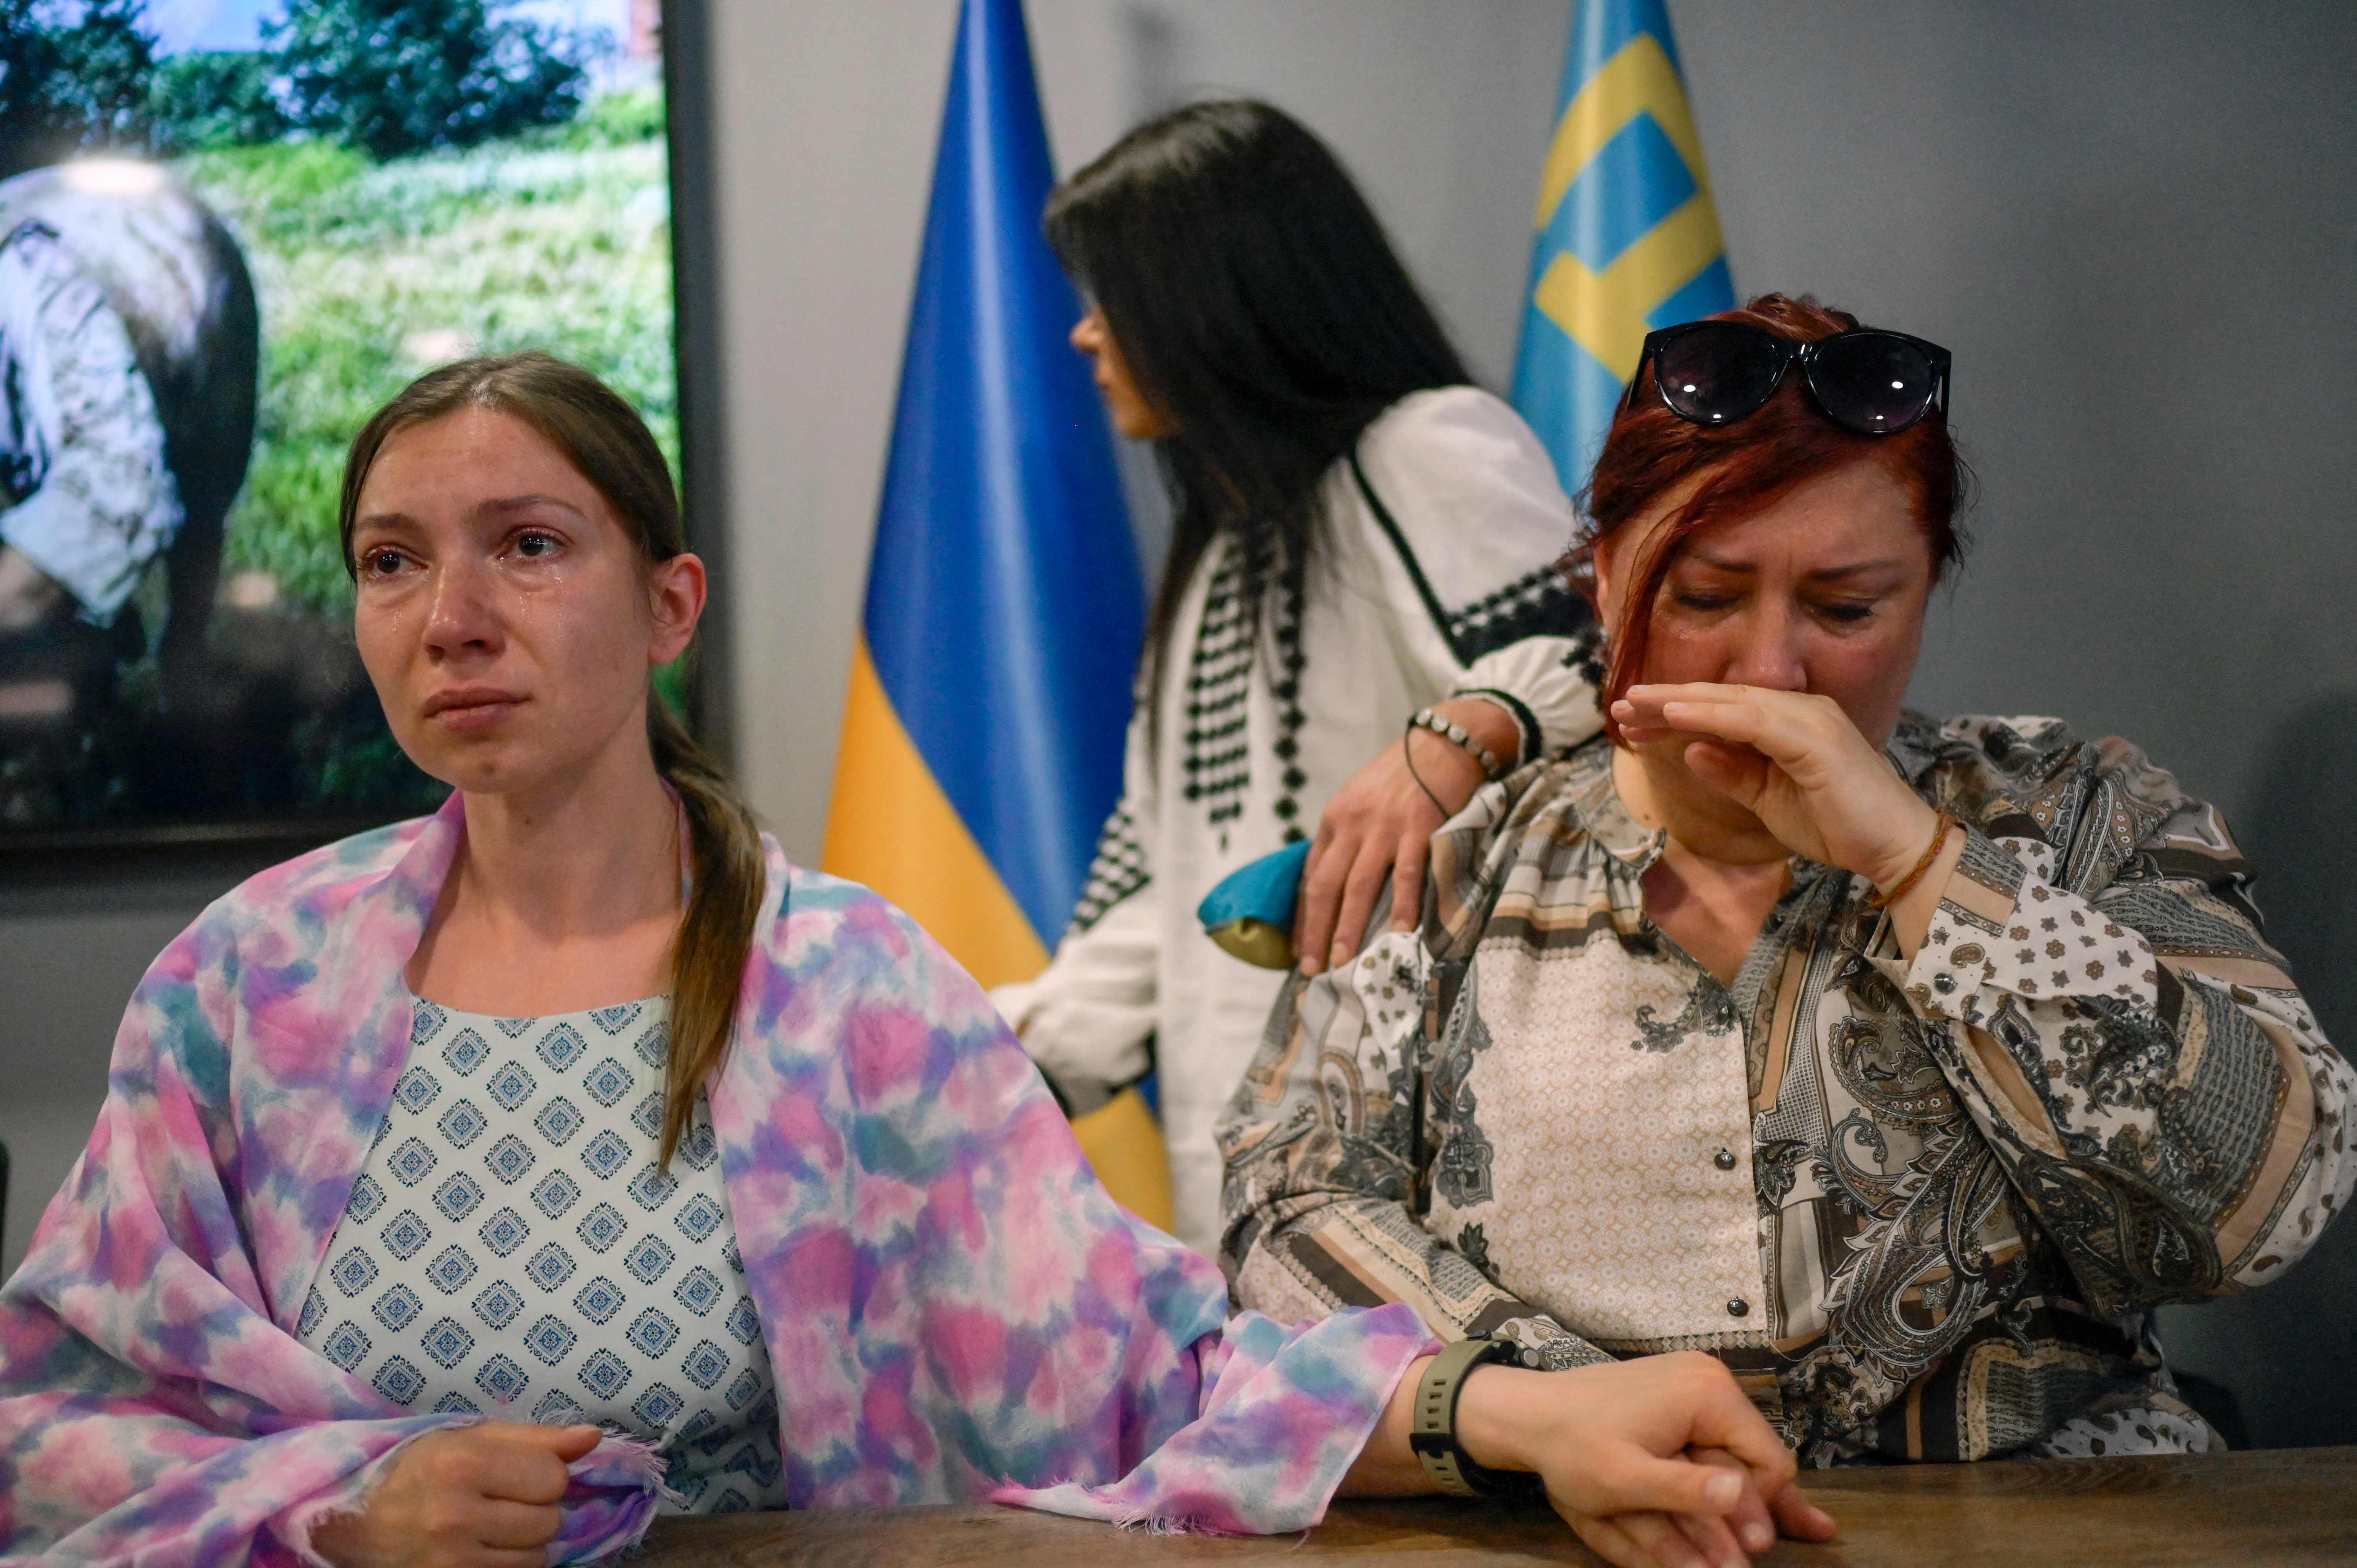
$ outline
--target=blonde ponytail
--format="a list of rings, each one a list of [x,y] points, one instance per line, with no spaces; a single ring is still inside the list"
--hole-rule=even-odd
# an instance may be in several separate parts
[[[648,729],[657,771],[679,795],[688,823],[693,883],[674,940],[671,966],[670,1047],[659,1166],[666,1168],[687,1126],[697,1091],[720,1067],[731,1039],[735,1013],[765,892],[766,865],[759,830],[749,810],[718,768],[658,696],[650,695]]]

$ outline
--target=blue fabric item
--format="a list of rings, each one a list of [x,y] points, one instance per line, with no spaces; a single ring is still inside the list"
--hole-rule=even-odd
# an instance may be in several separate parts
[[[1116,800],[1144,611],[1140,572],[1103,413],[1086,366],[1066,340],[1081,308],[1039,227],[1052,167],[1019,0],[965,0],[958,30],[864,613],[865,636],[882,687],[928,768],[1045,945],[1052,946],[1079,897],[1100,828]]]
[[[1250,863],[1219,882],[1198,906],[1198,918],[1211,939],[1237,958],[1269,968],[1288,967],[1292,961],[1290,937],[1299,889],[1311,843],[1304,840]]]
[[[1300,883],[1311,844],[1306,839],[1254,861],[1220,881],[1199,905],[1198,918],[1207,929],[1239,918],[1254,918],[1267,924],[1289,928],[1293,920]]]

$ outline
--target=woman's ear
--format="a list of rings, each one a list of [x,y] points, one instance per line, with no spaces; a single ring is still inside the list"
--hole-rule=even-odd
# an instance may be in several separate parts
[[[665,664],[679,657],[690,644],[706,603],[707,584],[705,567],[697,555],[685,552],[654,564],[649,575],[651,633],[649,657],[651,667]]]
[[[1592,576],[1598,623],[1608,628],[1617,626],[1620,607],[1619,592],[1621,585],[1617,547],[1625,542],[1631,530],[1626,525],[1597,539],[1589,546],[1587,564]]]

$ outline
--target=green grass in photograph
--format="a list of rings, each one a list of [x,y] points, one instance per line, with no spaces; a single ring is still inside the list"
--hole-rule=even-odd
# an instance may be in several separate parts
[[[462,353],[536,347],[583,364],[633,401],[677,467],[668,195],[661,95],[645,90],[602,99],[571,124],[460,153],[431,153],[380,164],[324,141],[300,141],[189,155],[175,166],[227,220],[245,248],[263,309],[261,415],[251,470],[228,527],[223,574],[266,573],[286,609],[344,616],[351,598],[335,540],[337,499],[346,445],[370,413],[419,372]]]

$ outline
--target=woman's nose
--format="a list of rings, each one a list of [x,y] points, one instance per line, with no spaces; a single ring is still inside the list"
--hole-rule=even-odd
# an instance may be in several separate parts
[[[487,572],[477,564],[464,561],[436,567],[430,612],[424,630],[427,645],[447,656],[470,649],[490,650],[499,641],[499,623],[492,608]]]
[[[1800,641],[1805,624],[1788,606],[1762,605],[1745,619],[1725,678],[1727,682],[1782,691],[1806,691],[1808,671]]]
[[[1099,345],[1094,316],[1084,316],[1075,323],[1069,335],[1069,342],[1075,350],[1086,355],[1095,355]]]

